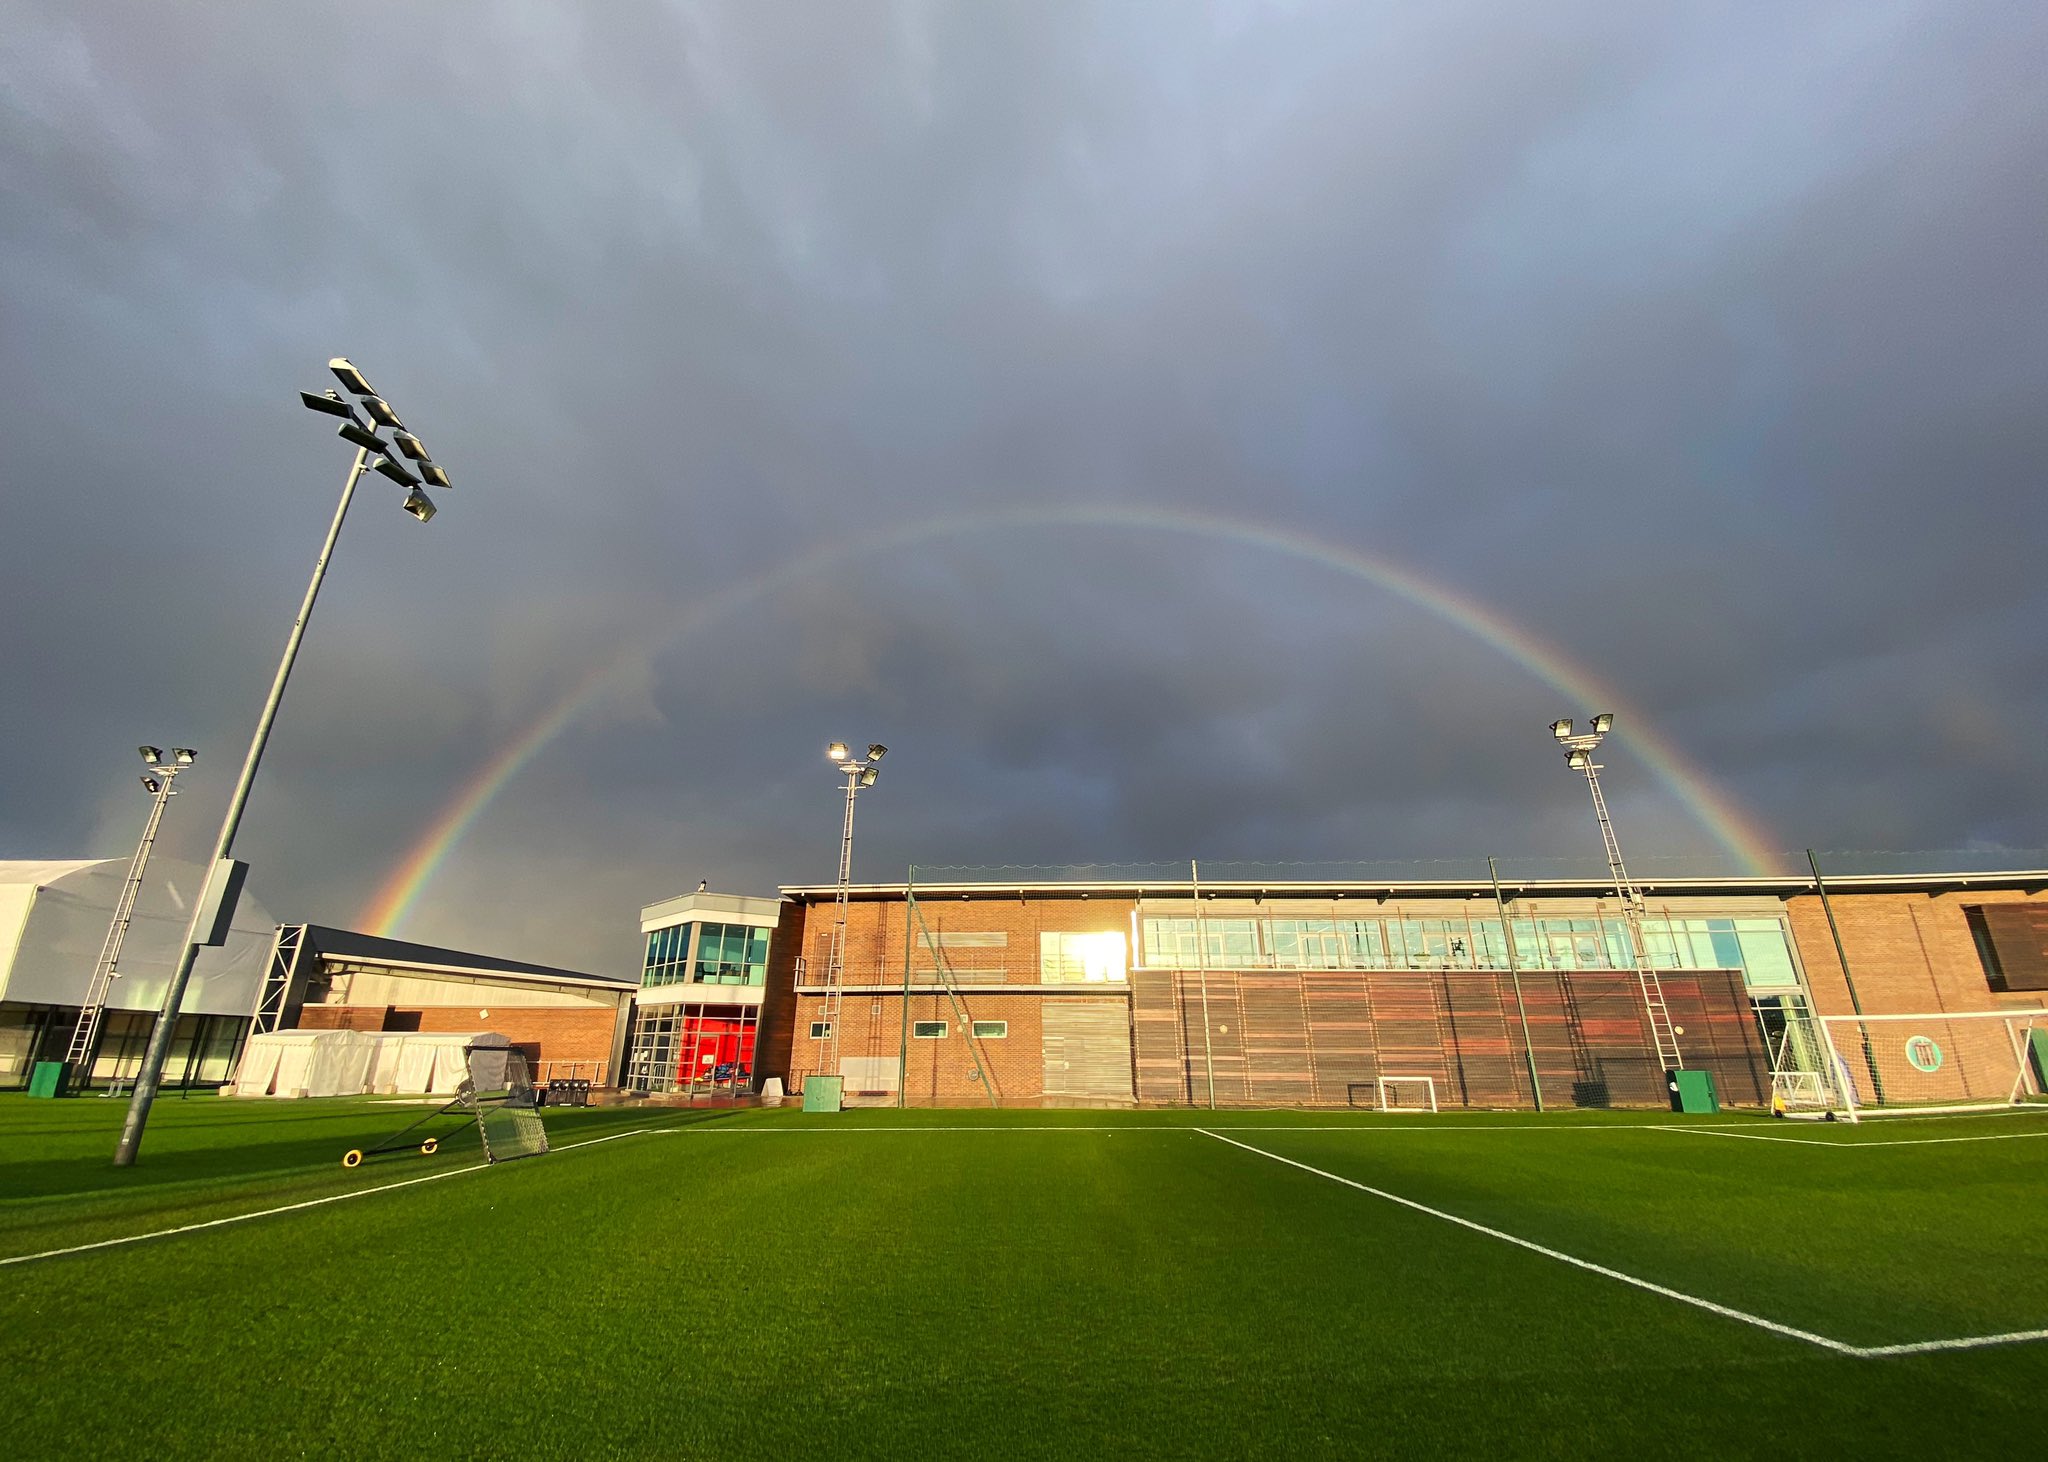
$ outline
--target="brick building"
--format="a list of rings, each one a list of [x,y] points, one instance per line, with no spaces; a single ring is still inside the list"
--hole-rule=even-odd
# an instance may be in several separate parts
[[[384,938],[318,925],[281,925],[275,932],[268,972],[257,1002],[256,1031],[325,1029],[435,1033],[497,1032],[526,1055],[534,1080],[581,1077],[605,1086],[616,1081],[636,987],[627,981]]]
[[[1346,1105],[1375,1100],[1380,1077],[1426,1081],[1441,1105],[1545,1105],[1658,1105],[1667,1097],[1623,916],[1611,890],[1591,881],[1516,881],[1504,885],[1505,923],[1490,882],[1193,884],[963,883],[859,886],[850,892],[843,980],[826,989],[835,888],[787,887],[768,953],[758,1076],[779,1075],[795,1090],[806,1075],[837,1070],[853,1100],[932,1102]],[[1823,1060],[1787,1037],[1854,1008],[1822,902],[1812,878],[1679,879],[1644,884],[1643,941],[1689,1066],[1712,1070],[1723,1101],[1758,1106],[1770,1100],[1775,1072]],[[2037,1010],[2048,1002],[2048,871],[1830,878],[1827,888],[1861,1009],[1873,1015]],[[1940,1032],[1952,1055],[1942,1080],[1980,1073],[1958,1096],[1984,1097],[2015,1069],[2004,1024],[1951,1020]]]

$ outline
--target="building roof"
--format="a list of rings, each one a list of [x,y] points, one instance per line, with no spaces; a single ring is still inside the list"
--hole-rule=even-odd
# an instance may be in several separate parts
[[[308,924],[306,934],[313,948],[325,958],[437,972],[501,978],[509,977],[621,989],[638,988],[635,981],[386,938],[328,926]]]
[[[1198,895],[1232,898],[1491,898],[1494,884],[1485,879],[1364,881],[1255,879],[1184,879],[1109,880],[1105,881],[1004,879],[919,882],[914,887],[919,897],[987,898],[1033,896],[1044,898],[1192,898]],[[1824,875],[1829,892],[1944,892],[1993,888],[2048,889],[2048,868],[1995,871]],[[1630,880],[1644,894],[1735,894],[1785,897],[1816,892],[1816,882],[1810,873],[1785,875],[1700,877],[1641,876]],[[1614,892],[1611,878],[1529,878],[1502,875],[1500,889],[1511,897],[1596,898]],[[902,899],[907,885],[895,883],[851,885],[848,897],[863,900]],[[837,885],[786,885],[779,891],[789,899],[807,902],[835,898]]]

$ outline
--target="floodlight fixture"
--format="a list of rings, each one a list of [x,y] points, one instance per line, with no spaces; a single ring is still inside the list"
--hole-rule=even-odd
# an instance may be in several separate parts
[[[162,761],[163,754],[161,748],[145,745],[138,747],[138,752],[145,761],[152,764]]]
[[[408,458],[417,463],[424,463],[430,460],[430,455],[418,438],[403,430],[395,430],[393,439],[399,448]],[[395,422],[385,424],[396,426]]]
[[[867,754],[869,761],[879,761],[886,755],[887,747],[878,743],[868,745]]]
[[[172,754],[177,766],[191,766],[196,759],[196,750],[191,748],[172,748]]]
[[[379,456],[373,464],[373,469],[397,483],[415,489],[419,486],[419,478],[402,464],[388,456]]]
[[[1590,765],[1590,753],[1583,749],[1574,749],[1569,752],[1567,758],[1567,765],[1575,769],[1584,770]]]
[[[347,358],[337,357],[329,361],[329,368],[349,391],[359,397],[376,397],[377,393],[360,371]]]
[[[438,509],[421,488],[421,479],[394,459],[393,451],[344,396],[330,389],[321,394],[300,392],[304,407],[341,420],[336,433],[356,449],[333,517],[235,787],[231,793],[214,849],[214,868],[234,868],[233,845],[300,645],[356,489],[366,471],[373,470],[408,489],[402,509],[421,522],[430,521]],[[115,1167],[132,1167],[156,1096],[188,983],[202,945],[210,940],[207,899],[193,902],[191,920],[138,1069],[114,1158]],[[447,477],[425,460],[425,448],[403,428],[397,413],[348,358],[334,356],[327,365],[345,392],[358,399],[369,420],[401,433],[402,448],[429,469],[427,480],[446,487]],[[175,765],[151,767],[162,780],[160,798],[169,797],[171,777],[194,759],[188,747],[177,751]],[[212,901],[216,912],[231,908],[232,891]],[[221,886],[224,890],[239,889],[238,875]]]
[[[354,412],[347,402],[336,392],[331,389],[319,395],[304,391],[300,392],[302,402],[307,408],[327,414],[354,420]]]
[[[452,483],[444,469],[437,464],[430,461],[422,461],[419,465],[420,475],[430,484],[443,489],[452,489]]]
[[[845,743],[836,741],[829,744],[826,750],[826,754],[829,760],[836,762],[843,762],[849,757],[849,750]]]
[[[1573,729],[1573,721],[1567,717],[1553,722],[1550,728],[1554,736],[1561,741],[1571,736]]]
[[[147,791],[154,795],[160,790],[161,784],[157,779],[148,775],[142,775],[140,779]]]
[[[374,432],[359,425],[353,419],[345,422],[338,428],[337,435],[361,449],[382,455],[388,453],[390,449]]]
[[[1611,728],[1614,721],[1614,713],[1599,713],[1592,718],[1592,729],[1595,734],[1606,734]]]
[[[860,784],[864,787],[871,786],[876,783],[878,774],[876,770],[870,766],[861,773]]]

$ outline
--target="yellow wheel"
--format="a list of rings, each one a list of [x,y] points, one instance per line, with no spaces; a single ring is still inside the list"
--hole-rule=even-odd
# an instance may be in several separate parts
[[[438,1145],[438,1138],[429,1138],[422,1143],[420,1151],[424,1154],[432,1154],[437,1151]]]
[[[360,1150],[349,1150],[342,1159],[344,1167],[351,1168],[359,1166],[364,1161],[364,1153]]]

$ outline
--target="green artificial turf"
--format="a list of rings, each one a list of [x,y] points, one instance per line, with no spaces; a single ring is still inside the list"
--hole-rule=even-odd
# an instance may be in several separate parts
[[[1963,1455],[2036,1451],[2048,1395],[2048,1343],[1886,1358],[1843,1356],[1590,1273],[1217,1140],[1202,1129],[1648,1280],[1859,1347],[2048,1326],[2048,1120],[2039,1114],[1840,1126],[1640,1115],[1384,1117],[1341,1113],[594,1111],[550,1112],[551,1155],[479,1171],[475,1134],[345,1171],[339,1153],[396,1130],[419,1110],[362,1102],[164,1101],[135,1170],[110,1168],[118,1103],[0,1098],[0,1254],[33,1253],[447,1173],[387,1192],[0,1269],[0,1399],[13,1456],[1004,1457],[1479,1455]]]

